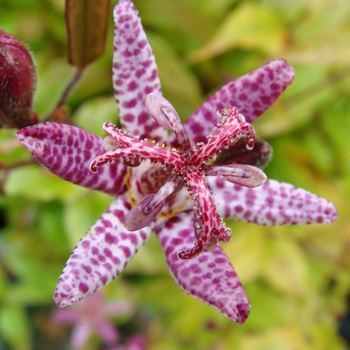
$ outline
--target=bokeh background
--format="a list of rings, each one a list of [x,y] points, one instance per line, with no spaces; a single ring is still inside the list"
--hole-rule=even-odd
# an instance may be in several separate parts
[[[110,324],[119,329],[121,345],[136,333],[143,338],[149,349],[179,349],[310,350],[349,349],[350,339],[349,295],[350,291],[350,205],[350,1],[343,0],[135,0],[157,60],[164,95],[175,107],[184,121],[213,92],[229,81],[257,68],[273,58],[285,58],[296,70],[295,80],[273,107],[254,123],[258,136],[267,140],[273,147],[274,157],[265,171],[270,178],[288,182],[313,192],[334,202],[338,209],[340,220],[331,225],[315,225],[291,227],[265,227],[230,221],[234,237],[224,248],[236,269],[252,303],[251,315],[244,325],[237,325],[216,311],[186,295],[176,287],[167,271],[163,253],[154,235],[150,239],[119,277],[101,291],[106,302],[125,301],[133,304],[132,312],[110,318]],[[75,244],[112,201],[111,197],[76,186],[59,179],[37,164],[22,165],[31,160],[29,153],[14,138],[15,130],[3,129],[0,133],[0,348],[24,350],[37,349],[70,349],[71,325],[54,323],[52,314],[56,308],[52,297],[58,277]],[[38,81],[34,104],[40,120],[44,120],[55,105],[75,69],[67,63],[66,35],[63,0],[0,0],[0,27],[21,39],[33,53],[38,73]],[[67,114],[73,123],[103,137],[102,122],[118,121],[111,80],[113,22],[111,13],[105,54],[88,68],[81,82],[67,102]],[[82,349],[108,349],[103,339],[95,333]]]

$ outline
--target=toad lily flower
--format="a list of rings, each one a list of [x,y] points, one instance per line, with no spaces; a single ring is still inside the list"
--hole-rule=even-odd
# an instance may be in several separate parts
[[[103,140],[75,126],[47,122],[20,130],[16,136],[30,151],[35,159],[57,175],[68,181],[118,197],[77,245],[60,276],[54,298],[59,307],[70,305],[102,287],[117,277],[154,230],[158,237],[165,254],[169,271],[178,286],[187,293],[211,306],[238,323],[243,323],[249,314],[250,304],[234,269],[217,240],[228,243],[231,233],[220,216],[263,225],[330,223],[337,218],[337,212],[332,203],[304,190],[266,178],[263,172],[255,166],[265,162],[268,152],[267,143],[256,140],[254,130],[250,123],[267,109],[293,80],[294,70],[283,60],[276,60],[224,86],[211,97],[182,125],[174,108],[162,96],[155,60],[135,7],[129,0],[121,0],[114,9],[115,30],[113,76],[114,90],[123,131],[115,128],[110,122],[103,125],[108,136]],[[168,130],[175,131],[169,137]]]

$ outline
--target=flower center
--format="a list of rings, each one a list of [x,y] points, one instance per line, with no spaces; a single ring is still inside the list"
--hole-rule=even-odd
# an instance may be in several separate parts
[[[140,194],[141,200],[129,213],[126,218],[124,224],[129,231],[137,230],[151,223],[161,211],[166,201],[174,200],[180,189],[185,188],[193,202],[195,242],[193,248],[177,253],[181,259],[188,259],[194,257],[203,251],[215,249],[217,239],[224,242],[229,242],[231,235],[231,230],[227,228],[217,212],[212,193],[205,176],[220,176],[231,182],[250,187],[258,186],[266,182],[266,175],[259,169],[250,165],[238,164],[231,164],[222,166],[208,165],[222,150],[235,144],[238,140],[246,139],[246,149],[253,149],[255,138],[254,129],[234,107],[228,107],[217,112],[221,117],[221,121],[214,130],[212,135],[208,135],[208,143],[192,147],[190,141],[177,113],[167,100],[158,95],[149,94],[146,99],[146,105],[151,115],[161,126],[174,130],[180,149],[174,148],[146,140],[141,140],[115,128],[111,123],[105,123],[103,128],[111,136],[104,142],[107,152],[93,160],[90,166],[91,171],[97,171],[99,167],[111,162],[118,161],[128,166],[140,168],[133,172],[131,186],[135,192]],[[146,167],[140,164],[148,160]]]

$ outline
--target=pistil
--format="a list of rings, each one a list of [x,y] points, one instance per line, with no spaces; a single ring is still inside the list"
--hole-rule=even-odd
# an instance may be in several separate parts
[[[107,152],[93,160],[90,166],[91,171],[95,172],[105,164],[117,161],[129,166],[136,167],[146,160],[163,169],[157,185],[158,171],[148,171],[147,175],[153,177],[147,183],[154,183],[156,191],[149,193],[143,193],[144,198],[127,214],[124,223],[125,227],[131,231],[138,230],[150,224],[161,211],[169,196],[182,186],[186,188],[193,202],[195,242],[193,248],[177,253],[181,259],[189,259],[205,251],[211,251],[215,248],[217,240],[227,243],[231,236],[231,230],[226,227],[222,219],[217,213],[211,190],[208,185],[206,176],[216,176],[223,177],[228,181],[249,187],[261,186],[266,180],[265,174],[259,169],[253,166],[242,164],[214,165],[206,165],[225,149],[244,139],[248,150],[254,148],[255,136],[254,129],[234,107],[227,107],[217,112],[222,118],[218,126],[208,138],[208,142],[192,147],[185,129],[182,124],[178,115],[170,103],[161,96],[156,94],[148,94],[145,103],[151,116],[163,127],[173,130],[179,144],[179,148],[172,148],[147,140],[141,140],[115,128],[112,123],[105,123],[103,128],[109,135],[105,141],[105,147]],[[146,180],[141,176],[141,182]],[[141,183],[140,188],[144,188]]]

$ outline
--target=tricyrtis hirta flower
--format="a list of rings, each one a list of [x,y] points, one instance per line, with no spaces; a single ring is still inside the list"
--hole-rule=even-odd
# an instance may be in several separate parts
[[[97,290],[120,274],[123,269],[153,231],[157,234],[165,254],[169,270],[176,283],[187,293],[217,309],[236,322],[243,323],[249,314],[250,304],[235,271],[217,240],[228,243],[231,233],[220,216],[265,225],[320,223],[330,223],[337,218],[336,210],[331,202],[288,184],[266,179],[265,175],[257,166],[265,165],[270,150],[266,141],[256,140],[254,130],[250,123],[267,109],[293,80],[294,70],[283,60],[276,60],[224,86],[211,97],[182,125],[176,112],[169,102],[162,97],[156,64],[136,9],[129,0],[119,1],[114,11],[115,27],[113,81],[122,130],[117,129],[110,123],[104,123],[104,129],[109,135],[103,140],[75,126],[45,123],[20,130],[16,136],[31,152],[34,158],[59,176],[68,181],[117,196],[113,203],[76,246],[59,279],[54,298],[58,306],[64,307]],[[168,130],[174,130],[169,137]]]

